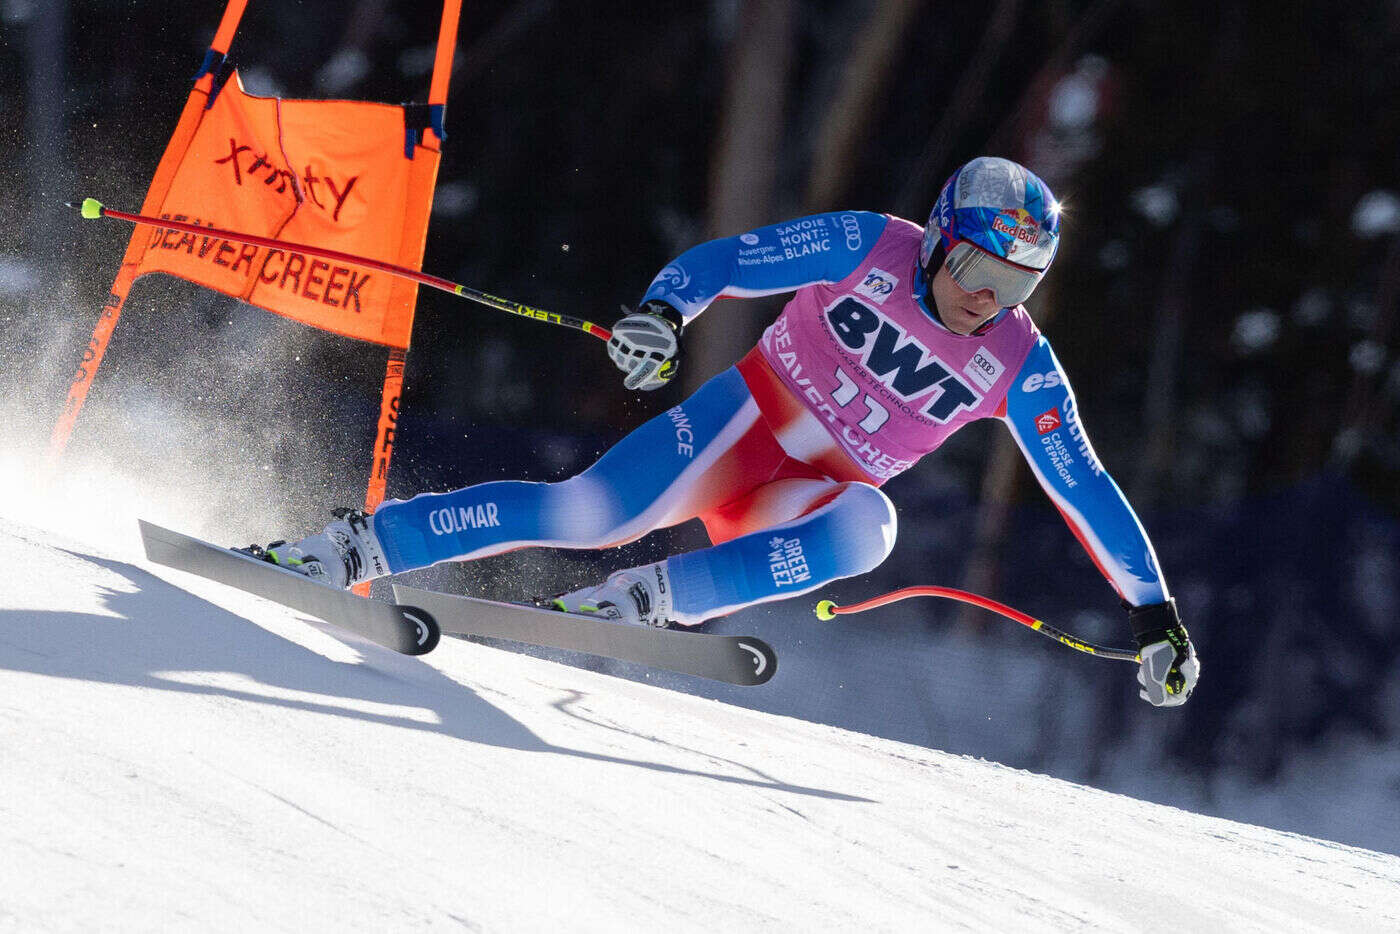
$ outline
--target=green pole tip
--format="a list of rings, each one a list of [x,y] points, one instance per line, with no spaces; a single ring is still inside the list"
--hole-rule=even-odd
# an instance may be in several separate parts
[[[835,606],[834,602],[830,600],[822,600],[817,603],[815,610],[815,615],[822,620],[829,620],[834,618],[836,614],[834,613]]]
[[[101,217],[103,212],[103,206],[101,202],[93,198],[85,198],[81,205],[81,214],[84,219],[96,219]]]

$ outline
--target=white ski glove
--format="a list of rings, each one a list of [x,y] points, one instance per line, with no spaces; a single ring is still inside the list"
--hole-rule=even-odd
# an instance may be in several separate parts
[[[1179,706],[1185,703],[1198,681],[1200,664],[1187,630],[1181,625],[1174,598],[1170,598],[1164,603],[1128,608],[1130,624],[1140,647],[1140,666],[1137,679],[1142,688],[1139,696],[1155,706]]]
[[[623,384],[627,389],[651,391],[667,385],[678,372],[681,353],[679,341],[683,320],[679,312],[667,303],[654,299],[644,303],[636,312],[628,313],[613,325],[608,348],[609,355],[618,368],[627,374]]]

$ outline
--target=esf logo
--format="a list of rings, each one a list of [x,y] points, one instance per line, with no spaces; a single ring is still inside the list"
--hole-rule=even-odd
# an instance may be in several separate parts
[[[878,304],[882,304],[894,293],[899,281],[897,277],[880,269],[872,267],[863,280],[854,290],[855,293],[870,298]]]
[[[841,299],[827,309],[825,315],[834,335],[844,346],[858,355],[871,375],[904,400],[911,400],[936,390],[924,412],[939,423],[946,423],[961,408],[974,406],[982,400],[980,396],[916,339],[874,309],[851,297]]]
[[[1062,385],[1061,375],[1057,370],[1042,374],[1032,374],[1025,379],[1021,386],[1021,392],[1032,393],[1044,388],[1054,388]]]
[[[471,506],[439,509],[431,512],[429,518],[430,529],[436,535],[442,536],[474,529],[500,526],[497,503],[487,502]]]
[[[839,217],[845,236],[846,247],[853,252],[859,250],[862,244],[861,230],[858,221],[853,215],[844,214]]]

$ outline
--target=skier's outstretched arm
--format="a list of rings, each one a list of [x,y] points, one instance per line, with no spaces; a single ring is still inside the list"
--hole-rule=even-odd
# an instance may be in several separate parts
[[[664,267],[653,280],[636,310],[614,324],[608,350],[616,365],[626,373],[626,388],[650,390],[666,385],[679,372],[680,336],[684,326],[720,297],[756,297],[786,292],[824,282],[838,282],[854,271],[876,242],[890,218],[873,212],[849,211],[813,215],[762,227],[734,236],[716,239],[692,247]]]
[[[1138,678],[1143,688],[1141,696],[1157,706],[1173,706],[1184,702],[1194,686],[1200,669],[1195,652],[1163,578],[1150,540],[1121,490],[1100,463],[1081,422],[1074,393],[1047,340],[1041,336],[1018,373],[1007,396],[1003,418],[1036,477],[1086,551],[1128,607],[1130,622],[1143,654]]]
[[[819,214],[762,227],[734,236],[716,239],[692,247],[664,267],[653,280],[641,301],[661,300],[677,310],[687,324],[717,299],[723,297],[752,297],[776,294],[823,282],[837,282],[851,274],[868,253],[890,219],[884,214],[853,211]]]

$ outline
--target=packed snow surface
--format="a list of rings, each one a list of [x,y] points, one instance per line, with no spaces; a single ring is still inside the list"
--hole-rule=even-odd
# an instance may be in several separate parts
[[[98,548],[12,524],[0,533],[0,788],[0,930],[382,930],[1018,930],[1400,930],[1400,858],[1158,806],[978,760],[816,725],[453,639],[422,660],[400,656],[231,589],[143,562],[136,546]]]

